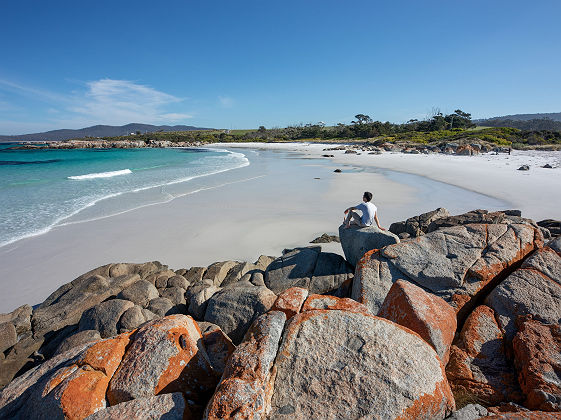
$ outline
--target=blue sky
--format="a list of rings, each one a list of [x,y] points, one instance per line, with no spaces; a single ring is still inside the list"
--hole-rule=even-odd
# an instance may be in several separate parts
[[[18,134],[61,128],[78,128],[96,124],[120,125],[131,122],[191,125],[222,128],[252,128],[261,125],[268,127],[323,121],[327,123],[348,122],[359,112],[378,120],[397,122],[426,117],[435,106],[446,113],[461,108],[477,118],[517,113],[561,112],[561,2],[557,0],[519,1],[354,1],[181,1],[23,1],[4,2],[0,19],[0,134]]]

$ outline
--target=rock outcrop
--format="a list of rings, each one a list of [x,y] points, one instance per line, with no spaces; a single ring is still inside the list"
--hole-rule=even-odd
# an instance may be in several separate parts
[[[366,252],[354,270],[342,257],[311,247],[288,250],[279,258],[261,256],[255,263],[224,261],[206,267],[172,270],[157,262],[142,264],[110,264],[91,271],[58,290],[34,310],[26,305],[0,317],[0,386],[9,383],[0,393],[0,418],[28,419],[41,418],[254,418],[269,419],[346,418],[442,418],[473,419],[487,414],[499,418],[561,418],[561,237],[542,244],[551,232],[522,217],[518,211],[489,212],[480,210],[452,217],[439,210],[401,222],[409,239]]]
[[[457,328],[456,314],[453,308],[442,299],[425,291],[419,287],[407,281],[397,280],[390,289],[383,303],[378,315],[412,330],[417,333],[434,348],[445,365],[448,361],[450,348]]]
[[[147,324],[133,333],[124,333],[115,337],[76,347],[56,356],[15,379],[0,392],[0,418],[26,419],[54,418],[82,419],[91,415],[93,419],[100,418],[123,418],[129,416],[136,418],[197,418],[219,379],[218,375],[210,364],[208,350],[216,362],[224,361],[223,349],[216,337],[203,337],[195,321],[190,317],[183,315],[173,315]],[[225,353],[232,354],[233,347]]]
[[[248,281],[246,282],[239,282],[229,287],[223,288],[212,296],[209,300],[204,317],[204,321],[213,323],[219,326],[232,340],[235,344],[239,344],[252,323],[257,317],[270,309],[277,297],[271,290],[264,286],[256,286]]]
[[[436,208],[438,209],[412,217],[404,221],[392,223],[390,226],[389,231],[397,235],[401,238],[416,237],[426,234],[429,226],[434,220],[451,216],[447,209],[443,208]]]
[[[190,399],[196,401],[200,399],[200,395],[213,389],[218,380],[218,376],[211,366],[206,350],[197,343],[202,340],[202,335],[195,321],[190,317],[182,315],[172,315],[165,318],[152,321],[141,328],[135,333],[134,340],[128,348],[120,366],[112,378],[107,391],[108,400],[112,406],[125,401],[157,395],[163,393],[182,392]]]
[[[366,252],[376,249],[380,249],[386,246],[398,243],[400,242],[399,238],[393,233],[389,231],[383,231],[374,226],[359,228],[352,226],[348,229],[343,224],[339,228],[339,236],[346,260],[354,267]]]
[[[432,347],[414,333],[387,320],[364,313],[338,309],[312,309],[293,316],[283,329],[286,313],[278,311],[269,312],[256,320],[244,342],[237,348],[229,361],[221,381],[205,412],[206,419],[238,417],[300,419],[313,418],[443,418],[454,409],[454,403],[440,359]],[[335,307],[338,298],[327,296]],[[411,353],[419,356],[411,359]]]
[[[532,315],[536,318],[546,323],[561,323],[561,237],[548,243],[524,261],[520,268],[509,276],[489,294],[485,303],[496,311],[501,328],[506,331],[507,340],[512,340],[516,332],[515,322],[518,316]]]
[[[513,366],[508,362],[505,352],[504,336],[495,319],[493,311],[488,306],[480,305],[472,312],[466,321],[461,331],[459,339],[452,347],[450,355],[450,360],[446,368],[448,379],[455,395],[469,396],[487,405],[497,405],[504,402],[513,401],[520,402],[521,396],[519,391]]]
[[[545,324],[527,317],[519,320],[519,330],[514,338],[513,343],[515,362],[519,375],[519,383],[525,395],[525,406],[533,410],[550,411],[561,411],[561,327],[559,323],[551,324]]]
[[[377,313],[391,286],[397,279],[403,279],[418,285],[444,299],[456,310],[459,320],[463,320],[475,304],[478,297],[486,294],[495,283],[512,270],[523,258],[543,244],[543,237],[539,229],[529,224],[484,224],[466,225],[443,228],[410,241],[388,246],[384,249],[367,252],[357,265],[351,296],[356,300],[367,305],[373,313]]]
[[[314,247],[296,248],[285,253],[270,264],[265,272],[264,282],[267,287],[275,293],[279,294],[292,287],[299,287],[307,289],[311,293],[324,293],[333,292],[349,279],[353,277],[353,269],[342,257],[336,254],[321,252],[321,247]]]

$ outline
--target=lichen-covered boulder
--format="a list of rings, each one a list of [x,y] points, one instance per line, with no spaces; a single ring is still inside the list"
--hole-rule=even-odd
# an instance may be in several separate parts
[[[520,316],[530,315],[546,323],[561,323],[561,237],[549,242],[523,262],[522,266],[508,277],[490,293],[486,300],[486,304],[492,308],[497,314],[499,325],[505,330],[508,341],[512,340],[516,332],[515,320]]]
[[[440,360],[432,348],[416,335],[388,321],[367,315],[342,311],[319,310],[306,312],[295,316],[286,328],[275,365],[276,377],[271,402],[271,417],[278,418],[377,418],[384,419],[399,418],[444,418],[455,406]]]
[[[107,394],[108,399],[112,405],[138,398],[147,397],[163,393],[184,392],[187,397],[195,401],[200,399],[202,394],[214,388],[218,380],[217,374],[212,368],[205,350],[200,344],[202,336],[196,323],[191,317],[183,315],[172,315],[161,319],[152,321],[142,327],[135,333],[133,342],[128,348],[121,365],[111,380]]]
[[[448,361],[450,348],[455,334],[457,325],[456,314],[453,308],[442,299],[407,281],[397,280],[392,286],[377,315],[406,327],[416,332],[434,348],[445,365]]]
[[[389,231],[382,231],[375,226],[371,226],[362,228],[358,228],[354,225],[347,229],[343,224],[339,228],[339,235],[346,260],[355,268],[359,260],[363,257],[366,252],[376,249],[380,249],[393,244],[399,243],[400,241],[397,235]]]
[[[521,402],[521,394],[516,379],[514,369],[506,358],[504,336],[495,319],[494,313],[488,306],[480,305],[470,315],[462,328],[458,342],[451,347],[450,359],[446,368],[446,373],[452,389],[456,395],[469,395],[489,405],[496,405],[503,402],[516,401]]]
[[[245,418],[264,419],[268,409],[268,401],[271,391],[272,366],[275,359],[286,318],[285,313],[278,311],[272,311],[259,317],[248,331],[243,343],[239,345],[228,361],[220,383],[206,408],[204,418],[214,420],[230,418]]]
[[[270,310],[275,311],[279,311],[284,312],[287,318],[288,319],[300,312],[300,310],[309,293],[307,289],[297,287],[293,287],[286,290],[280,294]]]
[[[234,418],[289,419],[325,418],[414,419],[443,419],[456,407],[441,362],[433,348],[412,331],[389,321],[358,310],[362,305],[358,304],[354,311],[343,309],[312,309],[317,305],[338,308],[346,307],[346,300],[324,295],[330,301],[323,301],[319,295],[312,295],[308,311],[305,303],[300,313],[295,315],[284,325],[285,313],[273,311],[263,315],[254,322],[245,339],[238,347],[229,360],[220,383],[205,412],[205,419]]]
[[[444,299],[456,310],[459,320],[463,321],[475,305],[476,300],[484,295],[516,264],[531,252],[543,245],[543,238],[539,229],[528,224],[477,224],[444,228],[406,242],[388,246],[382,250],[367,252],[357,265],[353,283],[352,298],[367,305],[374,314],[378,312],[392,284],[399,279],[407,280]]]
[[[119,336],[88,345],[74,348],[67,352],[53,358],[12,381],[9,385],[0,392],[0,418],[28,419],[43,418],[58,418],[81,419],[107,406],[106,395],[107,387],[111,378],[121,362],[129,341],[129,334],[124,334]]]
[[[312,294],[307,298],[302,307],[301,312],[306,312],[314,310],[344,310],[349,312],[353,312],[367,314],[371,314],[369,310],[365,305],[348,298],[340,298],[332,296]]]
[[[513,341],[515,364],[519,373],[519,382],[525,397],[524,405],[532,410],[553,411],[561,411],[561,326],[557,324],[544,324],[536,320],[522,318],[519,322],[520,327]]]
[[[222,289],[213,295],[208,301],[208,305],[205,313],[204,320],[218,325],[232,340],[235,344],[239,344],[252,323],[257,317],[270,309],[275,301],[277,297],[273,292],[266,287],[262,286],[256,286],[248,282],[242,282],[240,281]]]

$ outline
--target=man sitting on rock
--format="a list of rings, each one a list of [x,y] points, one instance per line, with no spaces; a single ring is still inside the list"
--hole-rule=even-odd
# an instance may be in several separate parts
[[[363,203],[361,203],[355,207],[350,207],[344,211],[346,216],[344,220],[345,226],[348,229],[351,225],[356,225],[360,227],[367,227],[372,225],[375,220],[377,227],[381,230],[386,230],[381,227],[377,215],[377,208],[371,201],[373,196],[371,192],[365,192],[363,196]],[[353,210],[359,210],[362,212],[362,216],[361,216]]]

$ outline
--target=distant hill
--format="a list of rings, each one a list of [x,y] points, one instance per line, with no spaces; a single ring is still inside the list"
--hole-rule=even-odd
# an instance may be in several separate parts
[[[546,113],[524,114],[517,114],[494,117],[486,119],[477,120],[477,122],[481,121],[496,120],[505,120],[526,121],[536,119],[550,119],[556,121],[561,121],[561,112],[557,113]]]
[[[171,126],[166,125],[158,126],[147,124],[133,123],[121,126],[97,125],[80,129],[62,129],[39,133],[16,135],[0,135],[0,142],[42,141],[64,140],[88,137],[109,137],[127,135],[139,131],[142,133],[164,131],[164,132],[181,131],[206,130],[212,130],[209,128],[202,128],[198,127],[181,125]]]
[[[561,131],[561,112],[559,113],[547,113],[525,114],[518,114],[495,117],[484,119],[474,120],[475,123],[480,126],[499,127],[511,127],[523,130],[540,130]]]

